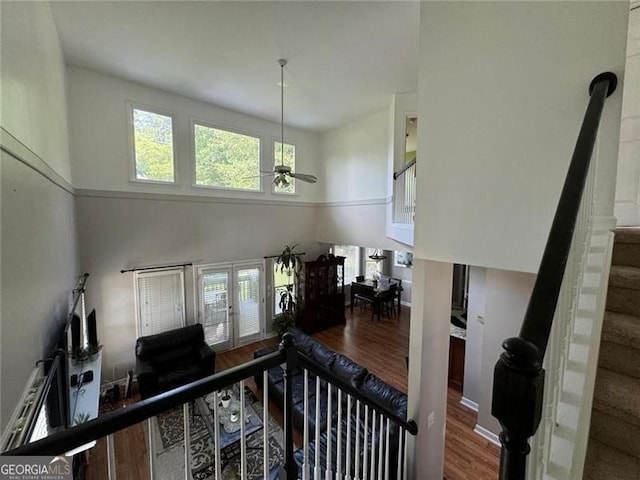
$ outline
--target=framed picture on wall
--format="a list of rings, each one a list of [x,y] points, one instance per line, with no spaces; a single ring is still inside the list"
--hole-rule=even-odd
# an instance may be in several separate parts
[[[408,252],[394,251],[394,265],[401,267],[412,267],[413,261],[413,253]]]

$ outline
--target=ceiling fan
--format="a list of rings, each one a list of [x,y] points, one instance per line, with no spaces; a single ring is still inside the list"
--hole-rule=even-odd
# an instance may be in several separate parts
[[[280,153],[281,153],[280,164],[275,166],[272,172],[261,171],[262,175],[260,176],[273,176],[273,184],[279,187],[286,187],[290,185],[290,178],[297,179],[309,183],[317,183],[317,177],[311,174],[293,173],[291,167],[284,164],[284,85],[283,72],[284,68],[287,64],[287,60],[279,58],[278,63],[281,69],[281,80],[280,84],[281,88],[281,135],[280,142],[281,146]]]

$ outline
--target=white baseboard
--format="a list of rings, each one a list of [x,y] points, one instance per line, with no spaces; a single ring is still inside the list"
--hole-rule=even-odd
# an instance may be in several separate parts
[[[403,301],[401,301],[401,305],[404,306],[411,308],[411,302]]]
[[[462,405],[476,412],[478,412],[479,407],[478,403],[472,401],[463,396],[460,402]]]
[[[483,427],[477,424],[476,425],[474,429],[474,432],[486,439],[497,445],[499,447],[501,447],[501,443],[500,443],[498,435],[497,435]]]

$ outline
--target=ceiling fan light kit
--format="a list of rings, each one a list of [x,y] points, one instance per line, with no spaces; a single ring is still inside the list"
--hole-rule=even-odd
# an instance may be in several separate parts
[[[284,79],[284,68],[287,64],[287,59],[279,59],[277,62],[281,70],[281,79],[280,83],[281,95],[281,118],[280,157],[280,165],[275,165],[273,172],[264,172],[268,175],[274,175],[273,183],[277,187],[287,188],[291,183],[291,179],[297,179],[309,183],[317,183],[317,177],[310,174],[295,173],[291,171],[291,167],[284,165]]]

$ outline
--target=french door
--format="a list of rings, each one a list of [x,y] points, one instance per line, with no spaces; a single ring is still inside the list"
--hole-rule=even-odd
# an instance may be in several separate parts
[[[265,294],[263,261],[225,265],[200,266],[197,270],[198,300],[198,321],[204,325],[205,340],[217,350],[224,350],[262,339],[265,331],[265,317],[264,300]]]

